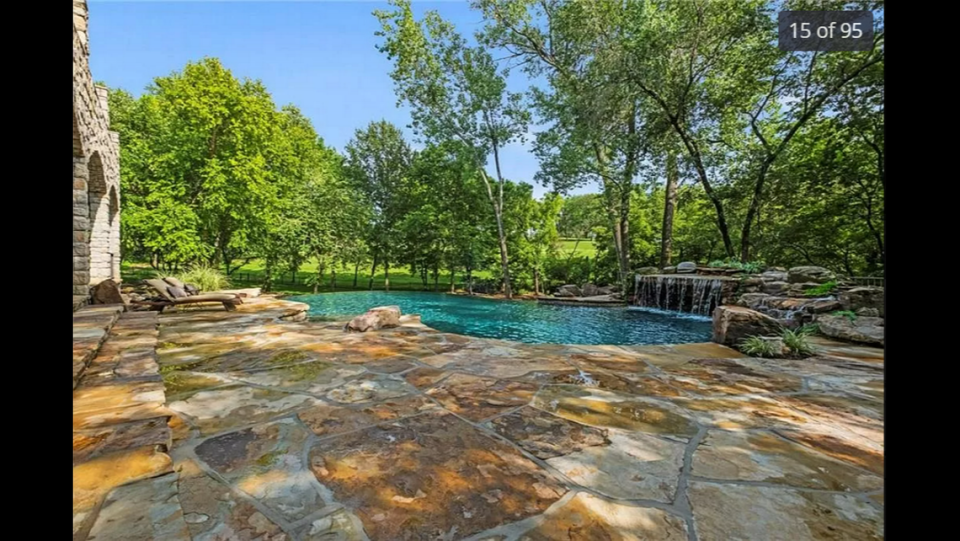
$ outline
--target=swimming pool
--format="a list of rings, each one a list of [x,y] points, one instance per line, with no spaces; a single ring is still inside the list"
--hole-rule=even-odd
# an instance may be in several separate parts
[[[530,343],[637,345],[642,344],[672,344],[709,341],[711,333],[710,318],[652,310],[629,310],[623,307],[589,307],[541,304],[529,301],[505,301],[438,293],[369,291],[365,292],[340,292],[298,296],[289,299],[309,304],[308,316],[321,316],[333,319],[347,319],[376,306],[399,305],[403,314],[419,314],[423,323],[440,331],[480,337],[495,338]]]

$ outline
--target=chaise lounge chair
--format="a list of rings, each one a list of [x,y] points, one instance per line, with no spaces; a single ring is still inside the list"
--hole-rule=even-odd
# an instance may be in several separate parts
[[[161,311],[168,306],[177,306],[217,302],[221,303],[227,311],[235,311],[238,304],[242,304],[242,299],[238,296],[234,294],[220,294],[216,293],[178,296],[171,295],[170,285],[163,280],[155,279],[148,279],[144,281],[155,290],[163,297],[164,301],[157,303],[152,303]]]

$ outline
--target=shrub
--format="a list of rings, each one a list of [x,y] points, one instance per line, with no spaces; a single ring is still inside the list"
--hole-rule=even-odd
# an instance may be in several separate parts
[[[719,267],[734,268],[752,274],[761,272],[766,266],[764,262],[760,261],[741,262],[734,258],[729,258],[724,260],[714,260],[709,263],[709,267]]]
[[[787,329],[782,332],[783,343],[791,352],[795,356],[805,357],[814,354],[813,346],[808,341],[808,335],[800,330],[794,331]]]
[[[204,292],[209,292],[216,291],[228,288],[230,285],[228,278],[216,267],[204,265],[195,265],[186,270],[173,276],[185,284],[192,284]]]
[[[838,311],[834,311],[830,315],[847,317],[851,322],[855,322],[857,316],[855,312],[847,310],[842,310]]]
[[[765,357],[775,357],[779,353],[775,348],[774,344],[770,341],[766,340],[759,336],[751,336],[741,341],[740,346],[740,351],[750,356]]]
[[[819,332],[819,325],[816,323],[808,323],[798,328],[795,332],[796,332],[805,336],[808,336],[816,334]]]
[[[812,288],[805,291],[804,295],[808,296],[813,297],[821,296],[830,294],[834,292],[838,285],[836,281],[830,281]]]

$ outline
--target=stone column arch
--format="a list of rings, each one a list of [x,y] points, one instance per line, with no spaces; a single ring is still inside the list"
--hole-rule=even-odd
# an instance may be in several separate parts
[[[89,285],[95,285],[105,279],[112,278],[112,264],[110,254],[111,213],[115,214],[116,210],[111,211],[109,194],[101,154],[96,150],[88,161],[88,195],[90,234],[89,240],[90,252],[90,276]]]

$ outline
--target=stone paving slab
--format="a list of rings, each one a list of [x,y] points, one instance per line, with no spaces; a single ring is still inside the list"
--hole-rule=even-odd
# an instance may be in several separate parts
[[[116,488],[107,495],[90,532],[89,539],[100,541],[150,540],[163,541],[189,541],[191,538],[179,504],[176,472],[127,484]]]
[[[94,358],[123,309],[123,305],[100,305],[84,307],[73,313],[73,386],[75,389],[87,366]]]
[[[641,506],[628,502],[606,500],[590,493],[573,493],[538,517],[507,526],[470,538],[473,541],[504,541],[510,539],[517,539],[525,541],[588,541],[599,540],[622,541],[688,541],[687,527],[684,520],[661,509]]]
[[[689,491],[698,538],[703,541],[725,541],[731,539],[760,539],[774,541],[792,541],[800,539],[871,540],[883,539],[883,512],[853,495],[803,491],[794,489],[692,482]]]
[[[194,460],[184,459],[178,461],[179,467],[178,495],[184,519],[193,540],[233,539],[249,541],[256,539],[266,541],[285,541],[290,538],[279,525],[266,516],[246,498],[227,484],[204,472]]]
[[[161,315],[157,360],[164,381],[171,420],[184,520],[194,539],[417,539],[530,540],[883,539],[883,351],[819,340],[815,357],[799,360],[753,359],[716,343],[669,346],[604,346],[524,344],[441,333],[407,317],[399,328],[367,333],[343,333],[342,322],[295,322],[298,306],[263,296],[246,300],[237,313],[195,310]]]
[[[371,539],[417,539],[439,537],[459,538],[542,512],[567,491],[549,473],[513,448],[492,438],[449,413],[426,413],[408,419],[384,424],[316,443],[310,451],[310,466],[320,483],[330,488],[339,501],[356,511]]]
[[[75,539],[189,539],[176,500],[176,479],[172,460],[166,452],[172,444],[172,432],[167,422],[171,413],[165,406],[164,384],[159,374],[154,349],[158,334],[158,318],[155,312],[122,313],[111,323],[107,336],[99,342],[95,356],[89,363],[73,393],[73,498]],[[95,321],[98,330],[105,320],[120,313],[114,308],[93,306],[80,311],[80,319]]]

